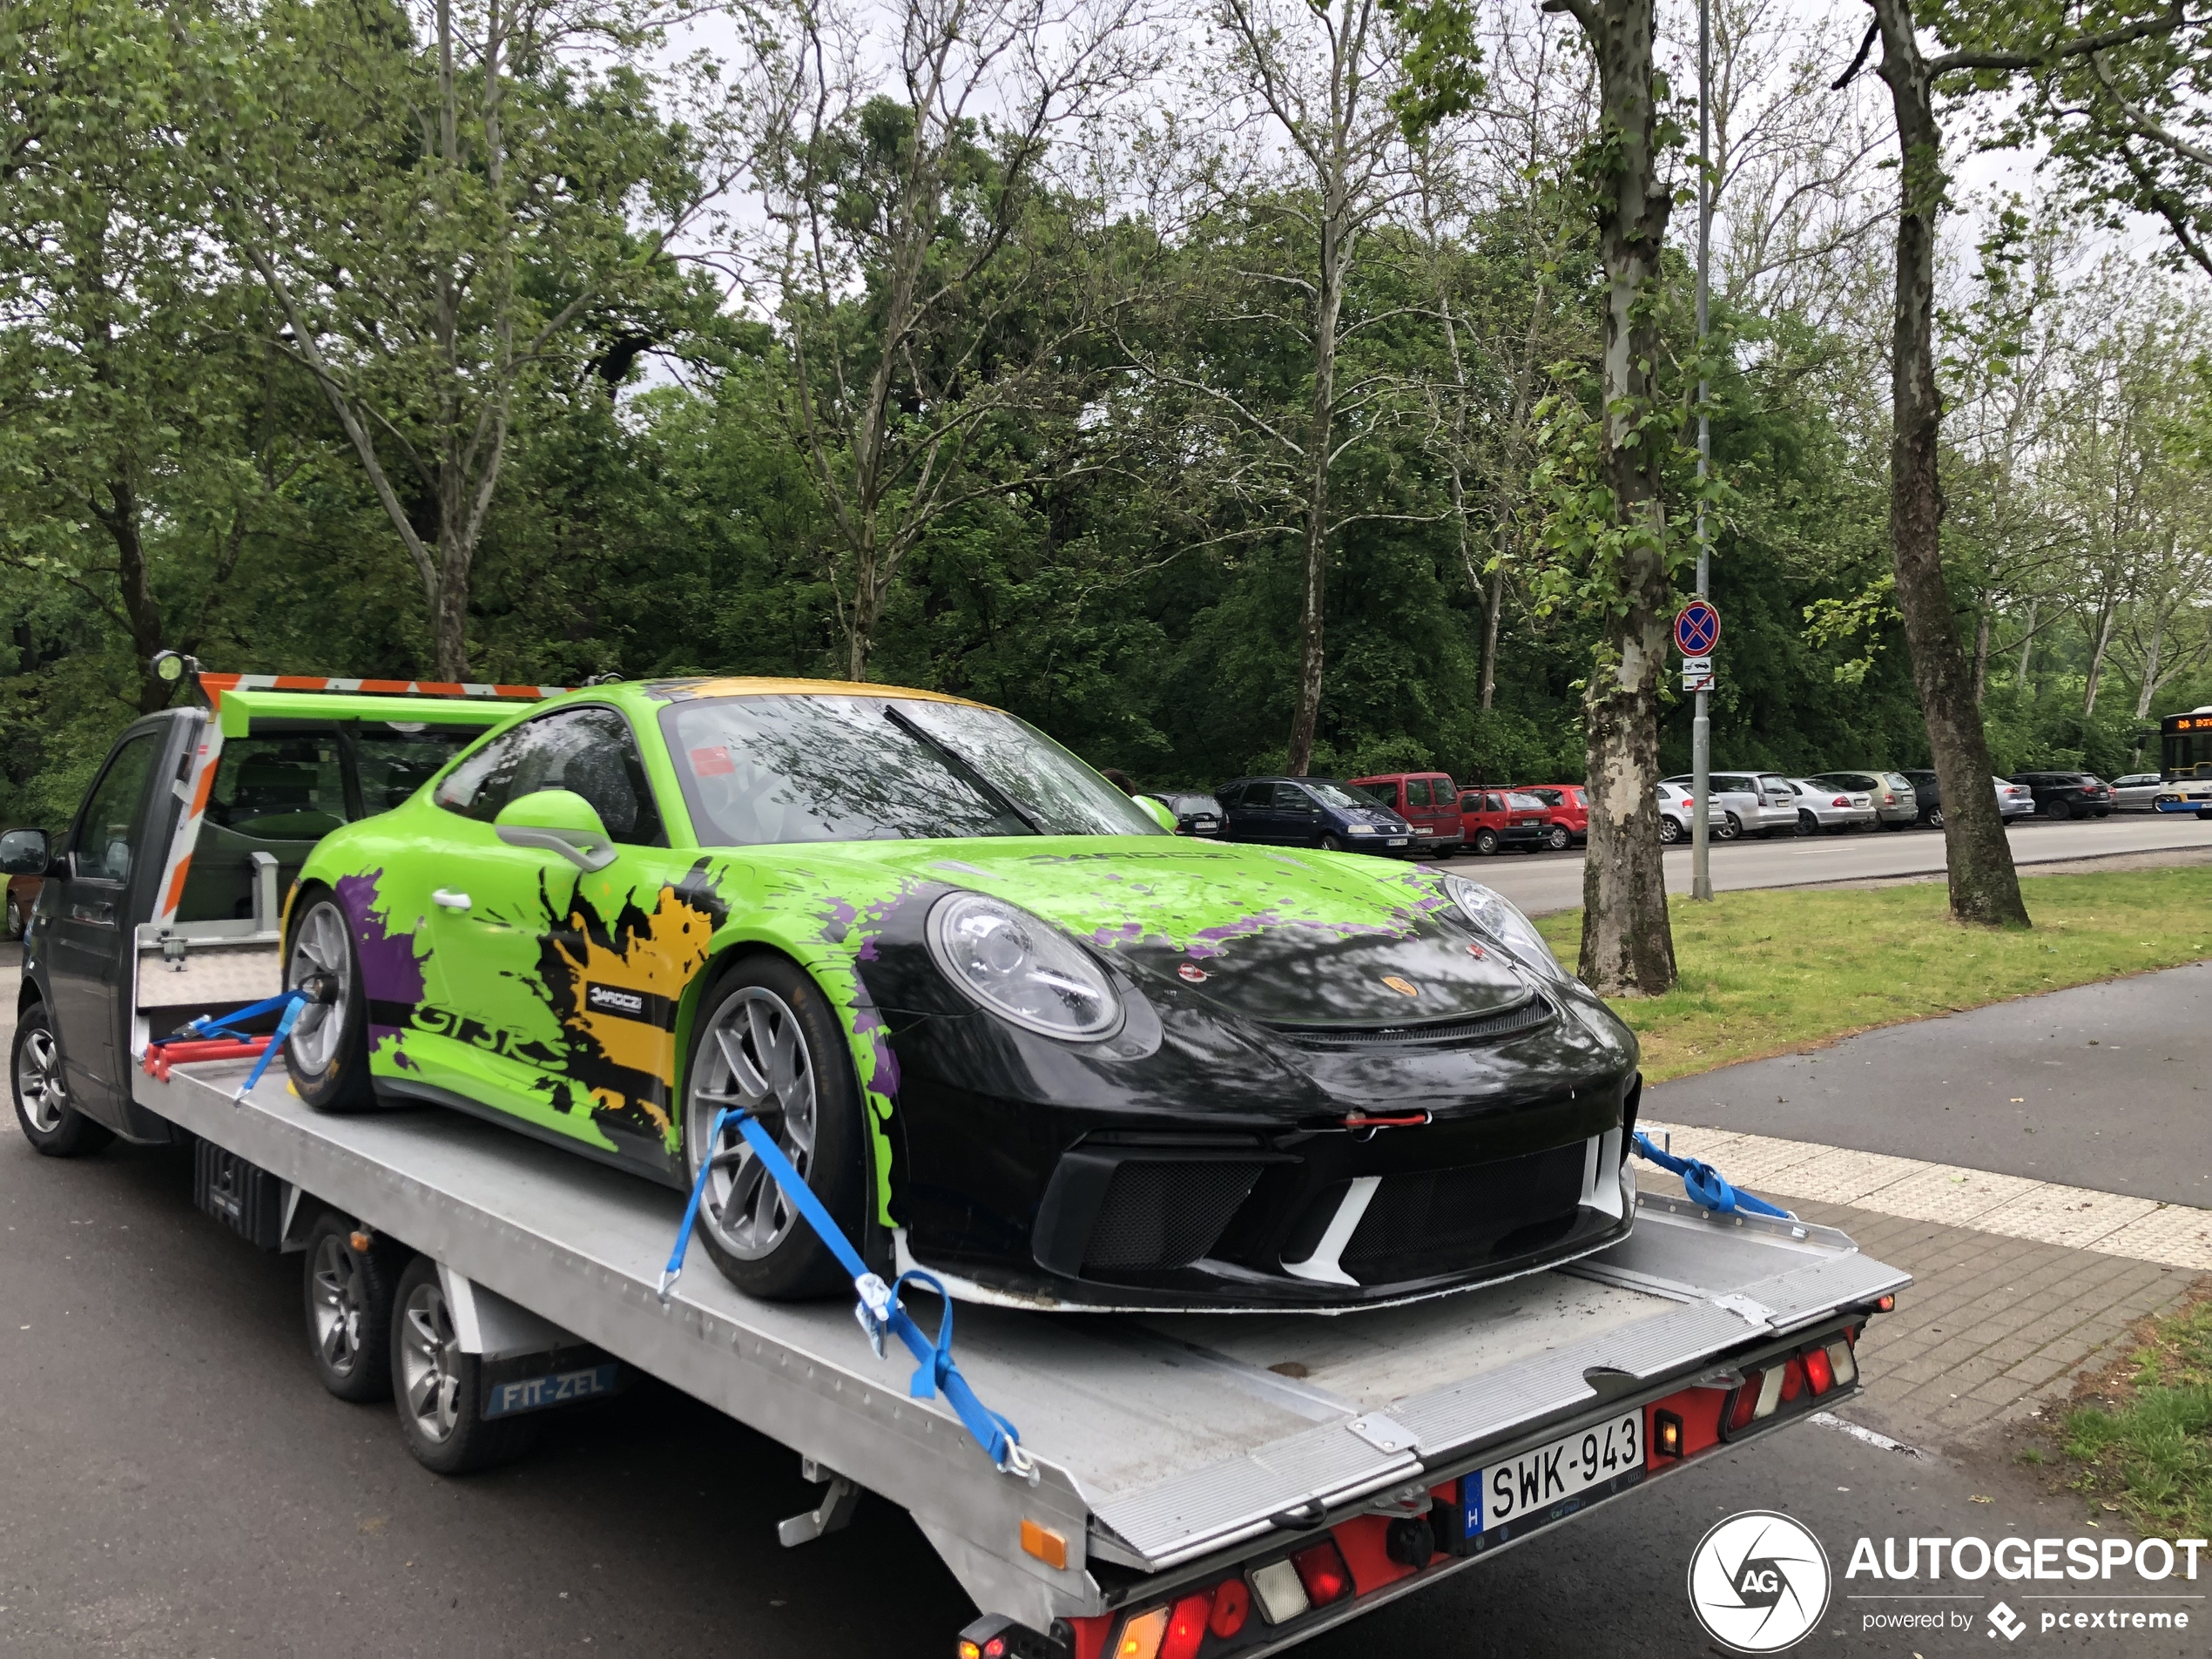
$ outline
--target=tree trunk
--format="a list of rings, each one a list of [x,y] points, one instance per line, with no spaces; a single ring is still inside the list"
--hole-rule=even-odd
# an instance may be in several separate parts
[[[1317,735],[1325,659],[1324,624],[1328,547],[1335,361],[1344,284],[1344,231],[1335,199],[1325,200],[1321,227],[1313,339],[1314,379],[1307,437],[1308,485],[1305,535],[1305,570],[1298,692],[1286,765],[1290,775],[1303,776],[1309,771]]]
[[[2015,680],[2015,691],[2025,691],[2027,688],[2037,628],[2038,600],[2031,599],[2025,630],[2020,645],[2019,663]]]
[[[2155,696],[2160,685],[2157,671],[2161,653],[2166,619],[2166,612],[2161,609],[2155,614],[2152,635],[2145,657],[2134,713],[2138,720],[2148,719]]]
[[[1579,972],[1590,987],[1605,995],[1656,995],[1672,987],[1676,973],[1667,907],[1656,797],[1659,701],[1671,590],[1664,558],[1665,521],[1661,496],[1662,456],[1636,425],[1655,396],[1650,367],[1660,354],[1649,301],[1672,200],[1656,173],[1653,0],[1561,0],[1588,36],[1599,71],[1602,122],[1597,141],[1608,162],[1596,208],[1607,295],[1603,369],[1602,453],[1618,528],[1626,533],[1615,605],[1607,616],[1584,693],[1590,806]]]
[[[2116,606],[2108,602],[2100,618],[2092,642],[2092,651],[2087,672],[2082,713],[2085,718],[2093,716],[2099,694],[2102,672],[2108,654],[2112,635],[2116,618]]]
[[[1487,712],[1493,706],[1495,685],[1504,582],[1503,561],[1501,557],[1499,567],[1491,573],[1480,672],[1480,708]]]
[[[1991,644],[1991,617],[1986,604],[1978,610],[1973,676],[1973,701],[1978,710],[1983,704],[1986,697],[1987,665]]]
[[[91,503],[92,511],[117,548],[118,583],[122,605],[128,625],[138,683],[138,705],[140,714],[155,712],[167,705],[172,687],[157,678],[150,664],[152,657],[163,648],[163,618],[153,594],[140,531],[138,502],[130,479],[118,475],[107,481],[108,504]]]
[[[1891,526],[1898,602],[1945,809],[1949,895],[1953,918],[1989,926],[2029,926],[1992,784],[1993,771],[1969,665],[1959,644],[1940,555],[1939,529],[1944,507],[1939,474],[1939,401],[1932,341],[1936,228],[1945,184],[1930,77],[1917,41],[1908,0],[1871,0],[1884,44],[1880,75],[1890,87],[1901,144],[1901,196],[1895,260]]]

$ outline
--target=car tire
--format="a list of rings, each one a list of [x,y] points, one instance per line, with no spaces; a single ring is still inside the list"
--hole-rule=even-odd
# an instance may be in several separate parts
[[[1495,831],[1487,827],[1478,830],[1474,840],[1474,850],[1478,855],[1487,856],[1495,854],[1499,851],[1500,840]]]
[[[1343,850],[1343,842],[1339,838],[1332,833],[1325,833],[1319,838],[1318,846],[1320,849],[1333,852],[1339,852]]]
[[[1930,809],[1926,820],[1930,827],[1941,832],[1946,826],[1945,814],[1940,807]]]
[[[35,1150],[47,1157],[67,1158],[94,1153],[113,1138],[112,1131],[69,1104],[59,1042],[43,1001],[26,1009],[18,1020],[11,1053],[12,1092],[17,1123]]]
[[[1680,841],[1683,836],[1682,826],[1671,816],[1662,814],[1659,828],[1659,838],[1662,846],[1671,846]]]
[[[303,1300],[312,1354],[318,1379],[333,1396],[358,1404],[391,1398],[394,1384],[390,1352],[395,1286],[402,1272],[398,1246],[372,1237],[366,1250],[354,1248],[355,1224],[348,1217],[327,1211],[309,1233],[304,1257]]]
[[[2064,819],[2071,815],[2067,803],[2061,799],[2052,799],[2043,802],[2040,809],[2043,816],[2054,820]]]
[[[1733,840],[1741,837],[1743,831],[1742,820],[1734,813],[1724,813],[1724,822],[1719,832],[1719,839],[1725,840]]]
[[[743,1105],[774,1120],[778,1144],[849,1238],[858,1238],[867,1190],[865,1107],[843,1023],[812,978],[787,958],[760,951],[738,958],[723,969],[701,1001],[685,1072],[684,1151],[687,1175],[696,1181],[716,1114],[724,1107]],[[711,1150],[718,1161],[731,1160],[728,1177],[711,1177],[698,1210],[698,1238],[717,1266],[741,1291],[761,1299],[788,1301],[850,1291],[850,1275],[765,1173],[732,1123]],[[762,1044],[774,1052],[763,1065]]]
[[[328,1114],[361,1110],[375,1104],[368,1063],[366,997],[349,920],[335,895],[327,888],[309,887],[295,904],[285,954],[287,988],[311,989],[311,1000],[300,1013],[286,1043],[283,1058],[295,1093],[313,1109]]]
[[[1565,826],[1554,824],[1548,829],[1544,837],[1543,845],[1550,850],[1556,852],[1567,851],[1571,847],[1573,838],[1571,833]]]
[[[1800,809],[1797,815],[1796,834],[1801,838],[1812,836],[1819,833],[1820,826],[1817,817],[1810,810]]]
[[[390,1383],[408,1450],[423,1467],[441,1474],[459,1475],[493,1467],[521,1454],[536,1438],[536,1420],[533,1416],[487,1419],[483,1414],[482,1364],[479,1356],[462,1352],[435,1261],[418,1254],[402,1272],[394,1292],[389,1338]]]

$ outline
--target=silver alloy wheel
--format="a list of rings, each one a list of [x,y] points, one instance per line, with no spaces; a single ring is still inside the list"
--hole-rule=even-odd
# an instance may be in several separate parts
[[[809,1177],[818,1127],[815,1067],[795,1015],[782,999],[765,987],[746,986],[720,1005],[699,1050],[685,1105],[685,1143],[694,1179],[718,1111],[737,1106],[761,1120],[802,1178]],[[712,1165],[699,1217],[718,1245],[739,1260],[762,1260],[781,1244],[798,1218],[796,1211],[732,1123],[727,1123],[709,1152]]]
[[[287,988],[298,988],[319,976],[333,994],[330,1001],[311,1000],[301,1010],[288,1040],[292,1057],[304,1074],[324,1072],[337,1057],[352,987],[352,956],[344,915],[334,900],[319,900],[302,921],[294,939],[287,980]]]
[[[51,1030],[40,1028],[27,1032],[17,1055],[16,1091],[32,1129],[43,1136],[58,1130],[69,1109],[57,1045]]]
[[[318,1246],[313,1269],[313,1302],[316,1343],[320,1355],[334,1375],[349,1377],[359,1361],[361,1346],[361,1322],[368,1294],[363,1283],[361,1260],[345,1238],[335,1233],[325,1234]]]
[[[400,1360],[402,1406],[426,1441],[440,1445],[451,1437],[459,1420],[459,1344],[441,1285],[434,1278],[418,1285],[408,1297],[400,1318]]]

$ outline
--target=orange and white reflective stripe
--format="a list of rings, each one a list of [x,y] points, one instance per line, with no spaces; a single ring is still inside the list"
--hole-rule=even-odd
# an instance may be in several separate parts
[[[202,673],[197,678],[211,701],[219,707],[222,695],[233,690],[446,697],[473,697],[535,700],[556,696],[571,688],[560,686],[423,681],[313,676]]]
[[[197,678],[211,705],[219,710],[223,694],[237,690],[439,697],[462,697],[536,700],[560,694],[568,687],[300,676],[202,673]],[[165,866],[153,924],[165,928],[172,923],[179,907],[198,836],[209,800],[223,745],[219,723],[211,717],[204,722],[190,768],[175,787],[186,809],[179,818]]]

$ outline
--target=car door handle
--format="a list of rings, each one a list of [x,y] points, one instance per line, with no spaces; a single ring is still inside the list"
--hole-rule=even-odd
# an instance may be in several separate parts
[[[469,894],[445,889],[437,889],[431,895],[435,905],[455,911],[466,911],[471,908],[471,900]]]

